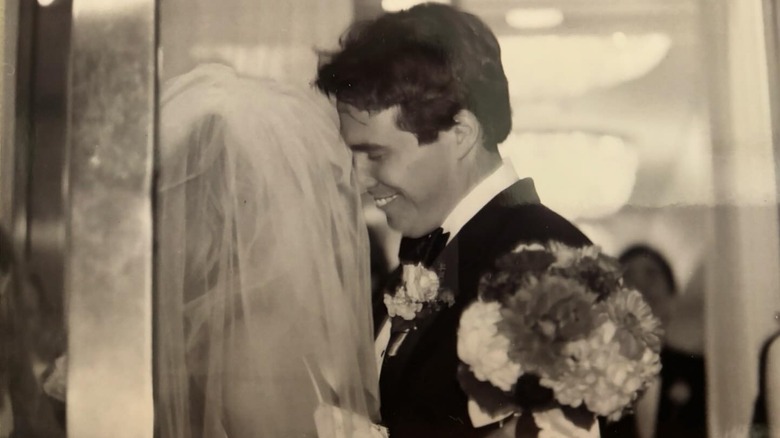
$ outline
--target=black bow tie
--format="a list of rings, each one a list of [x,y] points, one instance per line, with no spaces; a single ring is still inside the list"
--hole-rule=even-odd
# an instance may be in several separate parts
[[[428,235],[417,238],[410,238],[404,237],[401,241],[399,252],[399,258],[402,263],[410,263],[415,264],[419,262],[429,267],[446,246],[450,233],[444,232],[440,226]]]

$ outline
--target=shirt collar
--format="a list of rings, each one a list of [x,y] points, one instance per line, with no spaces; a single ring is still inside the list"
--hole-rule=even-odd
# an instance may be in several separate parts
[[[448,244],[466,223],[473,217],[489,202],[497,195],[519,180],[519,178],[511,162],[507,161],[503,161],[499,167],[481,181],[464,197],[459,202],[450,213],[442,224],[442,229],[450,234]]]

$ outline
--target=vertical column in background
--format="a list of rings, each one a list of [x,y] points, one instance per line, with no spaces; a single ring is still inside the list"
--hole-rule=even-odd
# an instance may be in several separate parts
[[[773,317],[780,299],[780,247],[775,166],[772,138],[769,85],[762,0],[717,0],[702,2],[706,23],[711,84],[711,102],[715,207],[712,214],[713,245],[708,262],[707,289],[705,314],[709,421],[710,437],[747,437],[754,402],[757,392],[759,347],[775,325]]]
[[[65,278],[69,307],[67,435],[82,438],[152,437],[153,432],[152,367],[152,183],[156,82],[156,6],[154,0],[74,0],[70,84],[68,249]]]

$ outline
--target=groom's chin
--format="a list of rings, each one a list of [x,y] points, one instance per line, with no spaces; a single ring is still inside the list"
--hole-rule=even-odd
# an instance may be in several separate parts
[[[403,237],[416,237],[413,232],[409,227],[405,226],[404,222],[397,219],[389,215],[386,215],[386,219],[388,227],[394,232],[399,234]]]
[[[388,228],[395,233],[399,234],[404,237],[415,238],[427,235],[431,230],[426,229],[413,221],[410,217],[398,214],[388,213],[374,205],[364,205],[364,212],[367,223],[371,225],[377,225]]]
[[[389,228],[393,231],[400,234],[405,237],[406,237],[406,235],[405,231],[401,225],[397,221],[386,215],[386,221]]]
[[[413,239],[425,236],[430,233],[430,230],[424,230],[419,227],[414,227],[406,226],[402,223],[398,223],[398,221],[393,221],[388,217],[387,221],[390,228],[394,231],[400,234],[402,237],[411,238]]]

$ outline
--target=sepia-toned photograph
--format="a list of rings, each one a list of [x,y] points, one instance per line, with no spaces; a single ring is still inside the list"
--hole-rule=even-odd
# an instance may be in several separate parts
[[[0,58],[0,438],[780,438],[780,4],[768,0],[2,0]]]

